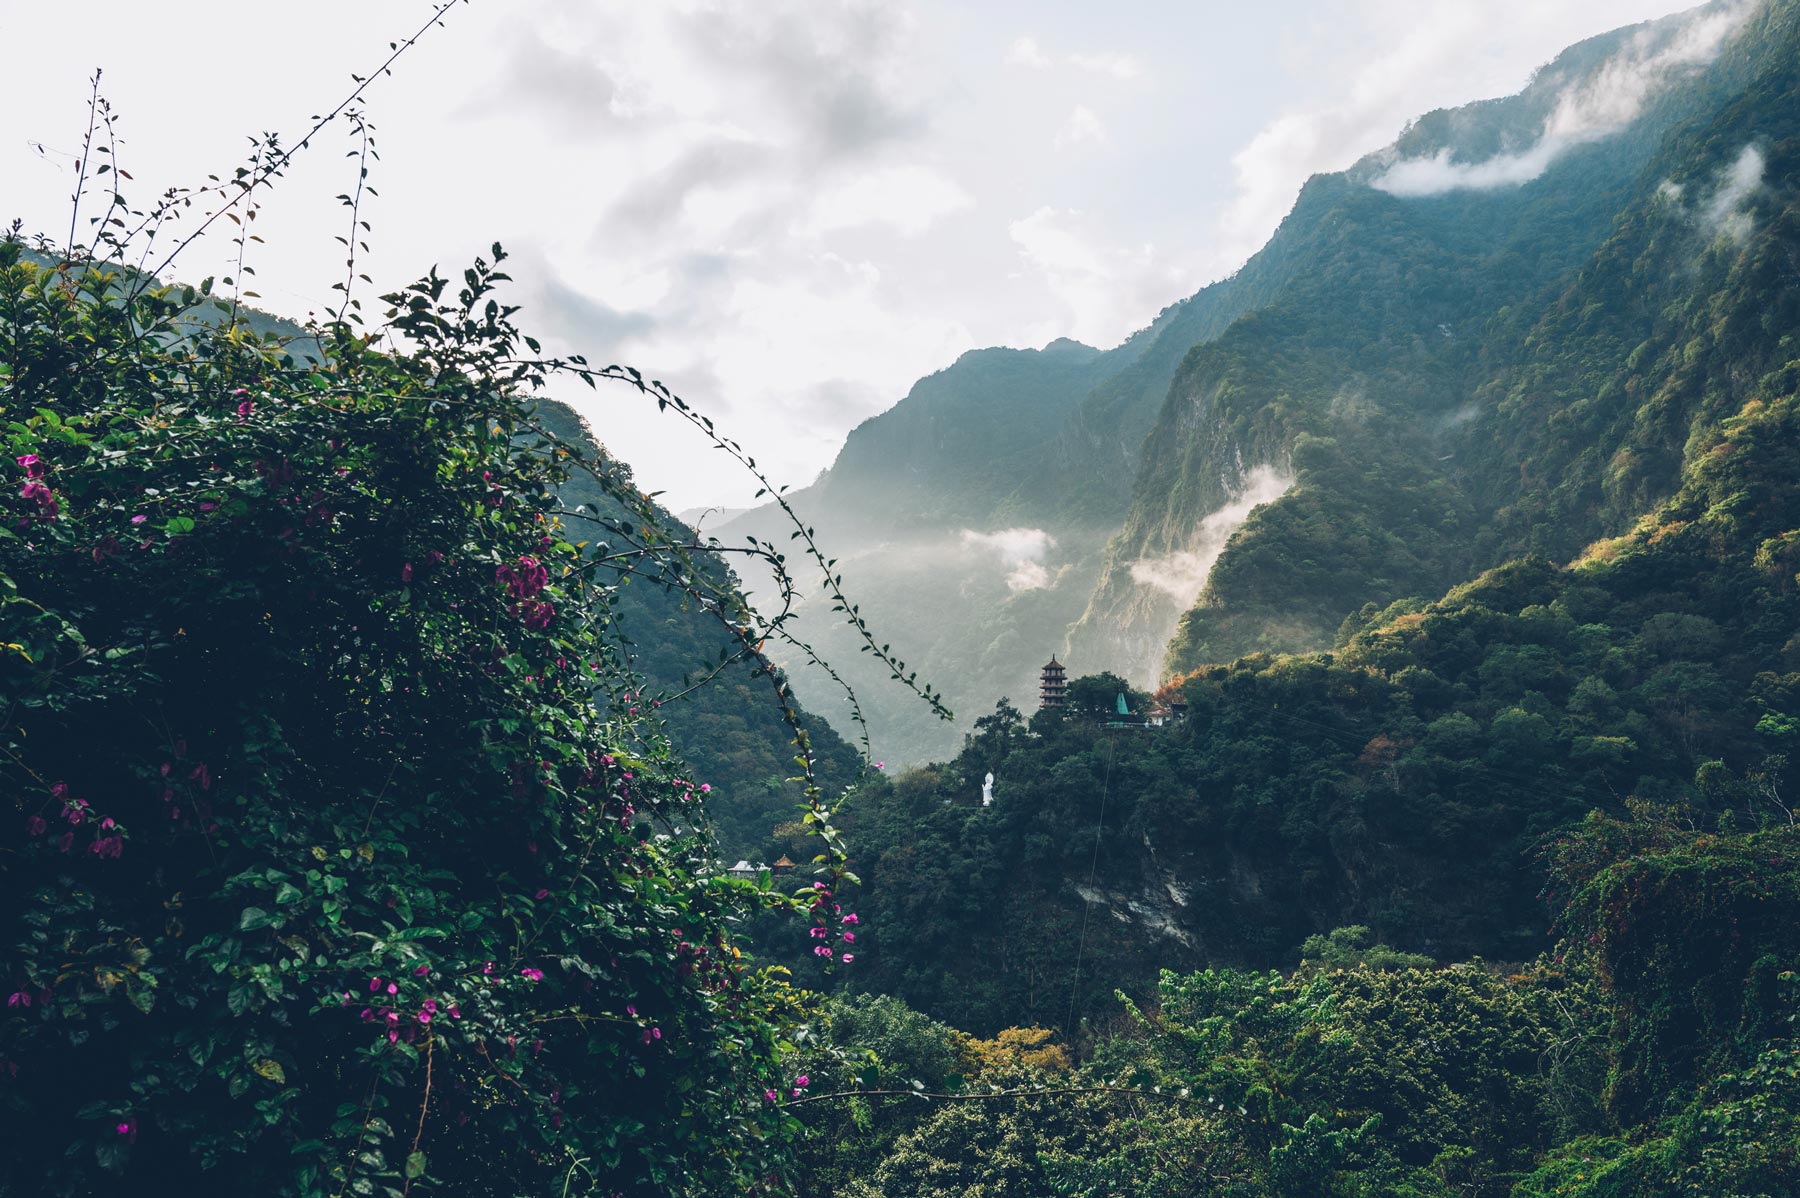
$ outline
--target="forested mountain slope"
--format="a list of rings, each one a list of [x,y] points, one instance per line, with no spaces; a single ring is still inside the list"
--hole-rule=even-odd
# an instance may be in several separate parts
[[[1613,135],[1565,146],[1528,182],[1468,187],[1484,167],[1521,161],[1543,145],[1488,153],[1455,140],[1491,130],[1545,87],[1585,95],[1554,66],[1516,100],[1416,126],[1394,149],[1308,190],[1339,193],[1330,215],[1347,230],[1344,249],[1284,297],[1185,360],[1147,447],[1133,510],[1084,624],[1133,652],[1148,650],[1144,595],[1127,578],[1144,560],[1172,552],[1218,502],[1238,463],[1269,462],[1295,480],[1286,496],[1253,514],[1223,553],[1169,648],[1164,668],[1176,672],[1250,651],[1323,648],[1358,604],[1429,593],[1527,550],[1565,560],[1592,538],[1620,532],[1673,489],[1691,439],[1754,394],[1759,377],[1785,360],[1795,312],[1793,193],[1800,23],[1792,3],[1711,7],[1658,24],[1666,43],[1629,38],[1608,62],[1637,63],[1649,90],[1636,120]],[[1715,21],[1718,56],[1702,67],[1697,50],[1676,51]],[[1417,194],[1405,168],[1425,163],[1438,173],[1431,194]]]
[[[876,709],[877,752],[911,761],[946,753],[997,693],[1027,701],[1043,658],[1059,650],[1080,670],[1115,669],[1143,685],[1162,672],[1251,651],[1328,647],[1344,617],[1364,603],[1437,592],[1524,549],[1564,555],[1599,534],[1618,531],[1672,489],[1691,405],[1684,390],[1650,387],[1660,429],[1618,428],[1617,399],[1672,371],[1671,353],[1687,354],[1695,318],[1740,252],[1764,255],[1792,104],[1785,73],[1797,55],[1792,4],[1720,3],[1591,39],[1565,51],[1516,96],[1425,115],[1389,147],[1342,173],[1313,178],[1272,240],[1237,273],[1166,310],[1152,326],[1105,354],[1059,342],[1041,351],[975,351],[854,432],[832,470],[793,497],[899,650],[963,709],[961,729],[936,727],[897,704]],[[775,528],[765,508],[718,529],[723,540]],[[1618,391],[1570,416],[1549,417],[1618,375]],[[1684,361],[1685,388],[1705,390],[1717,369]],[[1542,516],[1558,525],[1558,546],[1529,531]],[[1658,327],[1668,344],[1639,350]]]
[[[1055,1027],[1102,1008],[1117,985],[1145,994],[1159,969],[1226,963],[1261,969],[1295,960],[1304,938],[1347,924],[1368,925],[1383,942],[1438,958],[1527,959],[1546,945],[1544,841],[1591,810],[1666,804],[1708,820],[1729,809],[1741,823],[1787,823],[1800,773],[1800,486],[1800,355],[1694,450],[1678,494],[1624,537],[1599,544],[1573,569],[1529,557],[1494,570],[1438,599],[1363,610],[1333,653],[1278,657],[1259,655],[1185,676],[1165,696],[1187,703],[1186,719],[1160,728],[1120,728],[1080,716],[995,714],[954,761],[910,774],[858,798],[852,838],[870,894],[870,980],[937,1016],[980,1033],[1028,1021]],[[980,780],[993,771],[995,804],[980,806]]]

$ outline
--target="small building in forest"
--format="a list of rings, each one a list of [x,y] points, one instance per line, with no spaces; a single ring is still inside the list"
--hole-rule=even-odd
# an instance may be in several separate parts
[[[1040,685],[1040,709],[1061,709],[1065,705],[1067,688],[1065,667],[1057,661],[1053,655],[1049,662],[1042,667]]]
[[[774,864],[772,868],[773,875],[777,877],[789,875],[795,870],[796,866],[784,853]]]

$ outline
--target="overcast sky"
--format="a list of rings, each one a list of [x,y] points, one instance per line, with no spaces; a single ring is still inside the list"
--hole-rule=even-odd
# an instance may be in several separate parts
[[[452,10],[365,99],[378,142],[367,299],[439,265],[454,272],[497,239],[511,250],[522,322],[553,347],[638,366],[702,407],[785,484],[811,482],[855,424],[899,400],[913,381],[981,345],[1037,346],[1062,335],[1107,347],[1248,257],[1277,225],[1306,175],[1345,167],[1426,110],[1519,90],[1533,69],[1579,38],[1691,6],[1684,0],[1342,0],[1027,3],[1008,0],[475,1]],[[100,0],[61,4],[0,0],[0,43],[14,48],[0,82],[0,217],[64,238],[91,69],[120,113],[121,160],[145,201],[165,187],[228,173],[263,129],[296,137],[431,12],[423,0],[316,0],[302,7],[191,0],[174,7]],[[263,307],[298,318],[333,307],[347,216],[334,197],[355,184],[347,129],[327,133],[266,199],[251,257]],[[631,393],[564,391],[671,506],[744,502],[754,487]],[[227,245],[202,243],[173,272],[187,280],[229,272]]]

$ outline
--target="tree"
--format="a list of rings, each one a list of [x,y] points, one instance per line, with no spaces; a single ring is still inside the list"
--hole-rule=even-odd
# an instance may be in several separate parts
[[[1120,696],[1125,696],[1131,717],[1141,719],[1148,696],[1134,689],[1121,677],[1108,671],[1073,679],[1068,684],[1065,711],[1072,717],[1094,720],[1110,720],[1120,718],[1117,703]]]

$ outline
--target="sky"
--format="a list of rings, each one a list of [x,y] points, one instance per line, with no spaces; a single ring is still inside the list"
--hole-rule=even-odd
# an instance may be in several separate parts
[[[535,0],[455,5],[363,97],[376,148],[356,295],[367,304],[436,266],[452,275],[498,240],[507,247],[520,323],[553,350],[636,366],[691,401],[745,446],[776,484],[806,485],[831,461],[847,432],[965,351],[986,345],[1039,346],[1064,335],[1107,348],[1148,323],[1163,307],[1234,271],[1274,230],[1309,174],[1345,168],[1426,111],[1520,90],[1535,68],[1583,37],[1692,6],[1684,0],[1290,0],[1280,5],[1198,0],[1026,3],[1009,0]],[[313,0],[305,9],[196,0],[174,7],[108,0],[56,5],[3,0],[0,44],[40,48],[11,56],[0,82],[0,218],[65,240],[92,70],[118,115],[119,155],[138,202],[240,166],[255,134],[274,130],[290,145],[432,14],[425,0]],[[325,130],[263,197],[248,258],[261,307],[296,318],[335,309],[356,166],[354,134],[342,122]],[[602,440],[674,509],[747,502],[758,485],[633,391],[556,388],[588,416]],[[212,236],[195,244],[169,271],[184,281],[232,274],[236,248]]]

